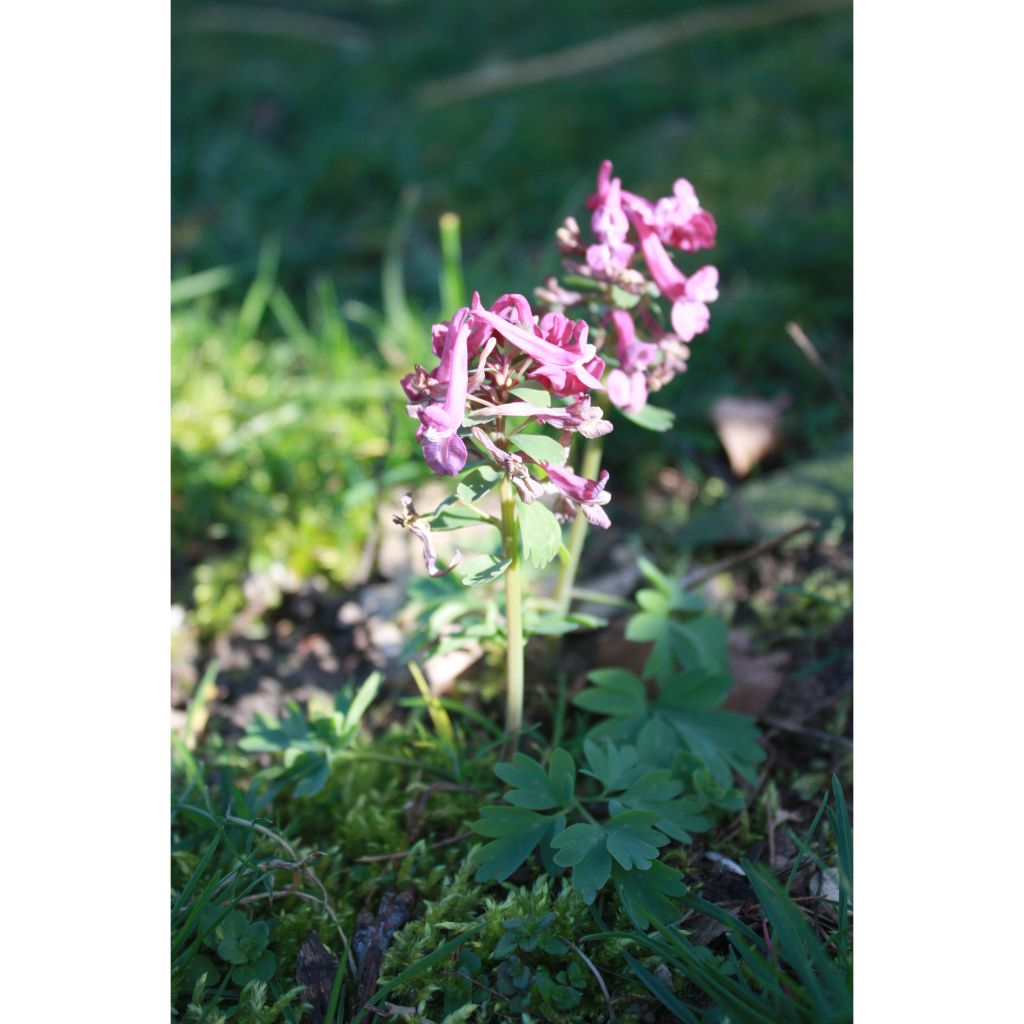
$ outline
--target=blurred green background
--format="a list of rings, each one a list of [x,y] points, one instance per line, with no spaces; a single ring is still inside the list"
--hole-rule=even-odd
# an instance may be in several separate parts
[[[653,197],[670,193],[674,177],[687,176],[719,222],[719,245],[709,258],[720,268],[722,287],[709,332],[694,343],[690,371],[657,398],[678,414],[676,431],[652,436],[621,420],[606,451],[616,498],[645,540],[675,536],[697,506],[728,499],[734,488],[707,412],[721,395],[791,396],[780,458],[755,472],[754,487],[840,455],[839,483],[828,473],[827,488],[848,489],[848,417],[826,383],[787,337],[785,323],[797,320],[848,392],[852,377],[852,18],[850,9],[823,2],[749,4],[593,1],[457,3],[434,0],[220,4],[173,2],[172,385],[174,595],[205,634],[225,628],[242,606],[245,574],[275,571],[349,584],[363,569],[376,503],[389,487],[425,478],[397,379],[427,348],[429,323],[439,315],[438,215],[451,209],[461,216],[465,279],[488,300],[505,291],[527,292],[559,267],[552,234],[566,214],[580,215],[599,161],[608,156],[631,190]],[[712,28],[637,56],[622,58],[622,43],[637,27],[676,18],[692,12]],[[549,55],[552,70],[568,68],[563,49],[598,44],[604,65],[529,85],[517,73],[517,62]],[[666,464],[694,485],[656,524],[644,512],[646,490]],[[484,95],[441,95],[436,82],[482,68],[509,79],[509,87]],[[754,8],[762,24],[743,27]]]

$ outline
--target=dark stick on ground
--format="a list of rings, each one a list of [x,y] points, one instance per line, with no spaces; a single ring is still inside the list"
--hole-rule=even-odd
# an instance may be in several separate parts
[[[306,987],[301,1000],[310,1004],[312,1008],[305,1020],[305,1024],[324,1024],[330,999],[330,995],[340,961],[326,950],[317,933],[314,929],[307,937],[298,953],[296,969],[296,982]]]
[[[780,546],[797,535],[817,528],[819,524],[811,520],[784,533],[765,540],[703,568],[694,571],[682,579],[683,589],[691,589],[702,584],[720,573],[759,556],[776,547]]]
[[[393,935],[411,919],[417,893],[410,887],[399,893],[385,892],[381,898],[376,915],[367,908],[360,912],[352,945],[356,960],[358,979],[354,1010],[362,1009],[374,994],[386,951]]]

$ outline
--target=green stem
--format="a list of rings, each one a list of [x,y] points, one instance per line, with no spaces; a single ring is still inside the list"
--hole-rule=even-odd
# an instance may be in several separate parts
[[[575,800],[572,806],[573,809],[575,809],[592,824],[600,824],[596,818],[586,808],[580,800]]]
[[[509,749],[514,750],[523,720],[524,688],[524,640],[522,616],[522,584],[520,566],[518,527],[516,517],[514,489],[506,476],[500,483],[502,526],[506,557],[511,561],[505,573],[507,646],[506,707],[505,729],[509,736]]]
[[[588,522],[582,514],[578,512],[570,528],[567,548],[569,555],[568,560],[562,563],[554,592],[556,611],[559,617],[564,617],[570,610],[573,590],[586,536]],[[600,470],[602,458],[602,437],[587,440],[584,450],[581,475],[590,479],[597,479]]]

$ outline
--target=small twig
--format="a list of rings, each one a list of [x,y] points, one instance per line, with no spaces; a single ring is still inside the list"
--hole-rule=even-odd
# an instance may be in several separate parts
[[[186,19],[184,27],[194,32],[258,35],[291,39],[312,44],[331,46],[354,52],[362,52],[368,45],[368,34],[364,28],[334,17],[282,9],[224,4],[210,4]]]
[[[577,954],[595,977],[600,988],[608,1008],[608,1020],[613,1024],[615,1020],[610,994],[603,977],[591,960],[583,952],[580,948],[570,941],[566,940],[568,944]]]
[[[789,322],[786,326],[787,332],[799,349],[830,386],[837,399],[848,414],[852,415],[853,410],[849,399],[841,387],[832,369],[827,365],[815,346],[799,325],[794,322]]]
[[[318,906],[322,906],[320,899],[314,895],[300,890],[284,889],[252,894],[236,901],[238,905],[245,905],[265,901],[273,902],[274,899],[291,896],[311,902]]]
[[[850,0],[770,0],[762,3],[738,3],[707,7],[635,27],[617,34],[526,59],[485,64],[468,72],[426,83],[418,92],[417,100],[427,106],[438,106],[496,92],[596,71],[654,51],[714,32],[761,28],[786,20],[847,8]]]
[[[824,742],[831,742],[852,748],[852,741],[846,737],[825,732],[825,731],[807,727],[799,723],[772,717],[762,716],[762,722],[773,729],[801,735]]]
[[[402,1006],[385,1000],[383,1009],[390,1015],[400,1017],[417,1017],[418,1013],[416,1007]],[[425,1018],[418,1018],[422,1021]]]
[[[683,579],[681,584],[684,589],[692,589],[702,584],[720,573],[759,556],[776,547],[780,546],[797,535],[816,529],[819,524],[810,520],[784,533],[760,542],[737,553],[688,574]]]
[[[415,848],[385,854],[364,856],[356,859],[354,863],[373,863],[401,859],[409,856],[413,853]],[[458,843],[473,835],[473,831],[467,831],[452,837],[447,838],[428,845],[423,849],[428,850],[434,850]]]
[[[273,872],[281,870],[301,871],[315,858],[321,856],[318,851],[299,861],[288,861],[280,859],[272,859],[261,862],[249,868],[239,869],[228,874],[214,890],[212,895],[215,896],[234,881],[237,877],[264,872]]]

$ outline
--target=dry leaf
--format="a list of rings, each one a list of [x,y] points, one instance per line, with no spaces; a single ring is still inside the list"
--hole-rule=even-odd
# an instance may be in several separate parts
[[[719,438],[727,454],[731,469],[737,477],[743,478],[764,458],[776,450],[782,442],[781,414],[790,402],[789,396],[781,395],[771,400],[730,396],[716,401],[711,413]]]
[[[729,660],[734,682],[725,705],[730,710],[760,716],[764,713],[785,678],[784,671],[790,659],[789,652],[779,651],[760,654],[751,652],[751,635],[744,631],[734,630],[729,633]]]

